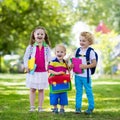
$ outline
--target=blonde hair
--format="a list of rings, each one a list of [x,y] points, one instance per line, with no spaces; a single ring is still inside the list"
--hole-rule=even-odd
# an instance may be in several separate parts
[[[62,44],[58,44],[55,46],[55,50],[56,52],[56,48],[59,47],[63,48],[66,53],[66,47]]]
[[[89,32],[81,32],[80,36],[86,37],[84,38],[89,41],[89,42],[91,46],[94,42],[94,36]]]

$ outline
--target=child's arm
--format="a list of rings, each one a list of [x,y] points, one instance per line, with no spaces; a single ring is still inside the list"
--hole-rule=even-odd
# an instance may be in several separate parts
[[[26,49],[23,59],[24,66],[25,68],[28,67],[28,63],[30,51],[30,46],[31,48],[30,44]]]
[[[69,66],[70,72],[73,68],[74,66],[75,65],[71,63]]]
[[[84,65],[86,64],[80,64],[80,68],[83,69],[92,68],[96,66],[97,64],[96,59],[93,59],[90,64]]]
[[[59,72],[56,72],[52,70],[48,70],[49,73],[56,75],[61,75],[66,73],[62,71]]]

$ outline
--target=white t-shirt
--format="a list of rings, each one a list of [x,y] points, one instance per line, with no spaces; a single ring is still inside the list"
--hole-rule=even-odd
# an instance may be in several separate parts
[[[92,60],[95,59],[96,59],[95,54],[95,53],[92,49],[90,52],[90,64]],[[75,74],[82,77],[87,77],[87,69],[82,70],[84,71],[84,72],[80,74],[76,74],[75,72]],[[82,60],[82,64],[83,64],[87,65],[86,58],[87,57],[82,56],[78,57]],[[86,53],[87,49],[83,51],[81,48],[79,54],[82,55],[86,55]],[[89,76],[91,76],[91,70],[89,68]]]

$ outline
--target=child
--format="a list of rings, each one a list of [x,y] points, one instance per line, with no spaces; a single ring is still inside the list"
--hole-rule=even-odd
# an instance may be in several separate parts
[[[49,67],[48,65],[49,73],[51,73],[53,75],[60,75],[65,74],[68,69],[67,68],[67,64],[66,64],[64,59],[63,59],[66,54],[66,48],[62,45],[60,44],[55,47],[55,52],[56,58],[50,62]],[[68,101],[67,92],[64,92],[60,93],[54,93],[56,94],[50,93],[50,104],[54,106],[53,111],[54,113],[58,113],[58,109],[57,105],[60,104],[61,108],[60,106],[60,113],[64,113],[65,112],[64,107],[66,105],[68,105]]]
[[[79,67],[82,69],[83,69],[84,72],[80,74],[75,74],[75,79],[76,95],[76,106],[75,104],[76,109],[75,113],[81,113],[82,103],[83,85],[84,86],[86,93],[88,101],[88,109],[84,112],[87,114],[91,114],[94,109],[94,99],[92,90],[91,81],[91,72],[89,68],[92,68],[96,66],[96,59],[95,54],[93,50],[91,50],[90,55],[90,63],[89,65],[87,64],[85,54],[86,56],[86,52],[89,46],[93,44],[94,39],[92,34],[88,32],[82,32],[80,35],[80,47],[81,45],[80,49],[81,49],[79,54],[80,54],[82,55],[78,57],[82,60],[82,65],[81,63]],[[89,82],[87,82],[87,69],[89,69]]]
[[[49,62],[51,58],[49,45],[48,36],[45,29],[42,27],[38,27],[34,30],[32,31],[30,40],[30,44],[27,48],[24,57],[24,66],[27,73],[26,78],[26,85],[29,89],[30,87],[30,97],[29,95],[30,101],[30,112],[31,112],[35,111],[35,107],[34,105],[35,101],[36,89],[38,89],[38,112],[42,112],[43,110],[42,106],[44,99],[44,89],[47,88],[48,88],[48,71],[47,73],[48,62]],[[29,58],[35,58],[35,62],[36,66],[35,70],[33,74],[29,73],[31,72],[29,68],[28,67],[28,62]]]

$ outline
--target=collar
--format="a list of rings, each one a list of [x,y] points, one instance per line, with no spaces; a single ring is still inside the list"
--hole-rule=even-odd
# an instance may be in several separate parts
[[[47,45],[45,41],[44,43],[43,41],[42,46],[46,47]],[[32,45],[34,46],[38,46],[38,43],[36,42]]]
[[[55,61],[60,63],[60,62],[57,57],[53,60]],[[65,63],[65,60],[63,58],[63,63]]]

